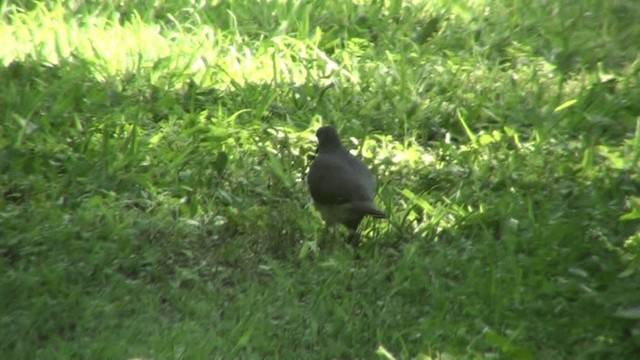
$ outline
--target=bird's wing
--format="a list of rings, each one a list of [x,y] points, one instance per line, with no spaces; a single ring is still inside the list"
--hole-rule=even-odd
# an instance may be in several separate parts
[[[310,170],[308,178],[310,192],[315,202],[322,204],[339,204],[357,201],[371,202],[375,194],[375,180],[365,165],[352,155],[347,152],[338,157],[333,154],[320,154],[315,160]]]

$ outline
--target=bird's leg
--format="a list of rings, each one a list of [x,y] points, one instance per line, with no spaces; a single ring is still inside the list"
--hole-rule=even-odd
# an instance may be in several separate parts
[[[335,240],[336,236],[335,231],[335,226],[327,225],[323,228],[321,236],[319,237],[317,245],[319,249],[323,250],[328,249],[330,249],[331,245]]]
[[[358,247],[360,243],[361,237],[359,232],[355,230],[351,230],[353,231],[350,231],[347,241],[349,244],[355,248],[357,248]]]

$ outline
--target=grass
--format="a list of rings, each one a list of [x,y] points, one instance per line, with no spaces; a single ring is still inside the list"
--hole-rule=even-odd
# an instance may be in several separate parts
[[[242,358],[521,359],[624,359],[640,352],[640,108],[639,5],[633,0],[556,2],[488,1],[373,2],[310,1],[118,2],[5,2],[0,9],[0,84],[0,310],[0,347],[7,358],[176,359]],[[304,178],[315,147],[314,130],[323,123],[337,125],[346,143],[369,163],[379,178],[379,205],[392,216],[388,222],[366,221],[363,246],[353,250],[335,233],[335,241],[313,251],[324,225],[311,206]]]

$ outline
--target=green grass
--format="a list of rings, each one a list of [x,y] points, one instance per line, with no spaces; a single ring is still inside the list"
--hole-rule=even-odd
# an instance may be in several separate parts
[[[0,348],[7,359],[211,359],[215,358],[352,359],[632,359],[640,350],[640,26],[640,4],[633,0],[531,1],[439,1],[421,2],[266,1],[4,2],[0,10],[0,276]],[[380,184],[378,203],[392,217],[387,221],[366,221],[363,245],[355,251],[343,242],[341,232],[315,252],[313,246],[325,233],[306,190],[305,175],[315,147],[314,130],[322,124],[337,125],[346,143],[372,165]]]

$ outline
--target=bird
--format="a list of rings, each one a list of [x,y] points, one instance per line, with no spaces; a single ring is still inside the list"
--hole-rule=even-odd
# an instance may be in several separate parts
[[[308,188],[315,207],[319,212],[327,225],[342,224],[350,230],[349,241],[352,245],[357,245],[359,240],[358,227],[364,217],[369,216],[376,218],[387,218],[387,215],[373,204],[376,191],[376,181],[368,167],[357,157],[351,154],[342,144],[336,128],[332,126],[322,126],[315,132],[318,141],[316,156],[311,165],[307,178]]]

